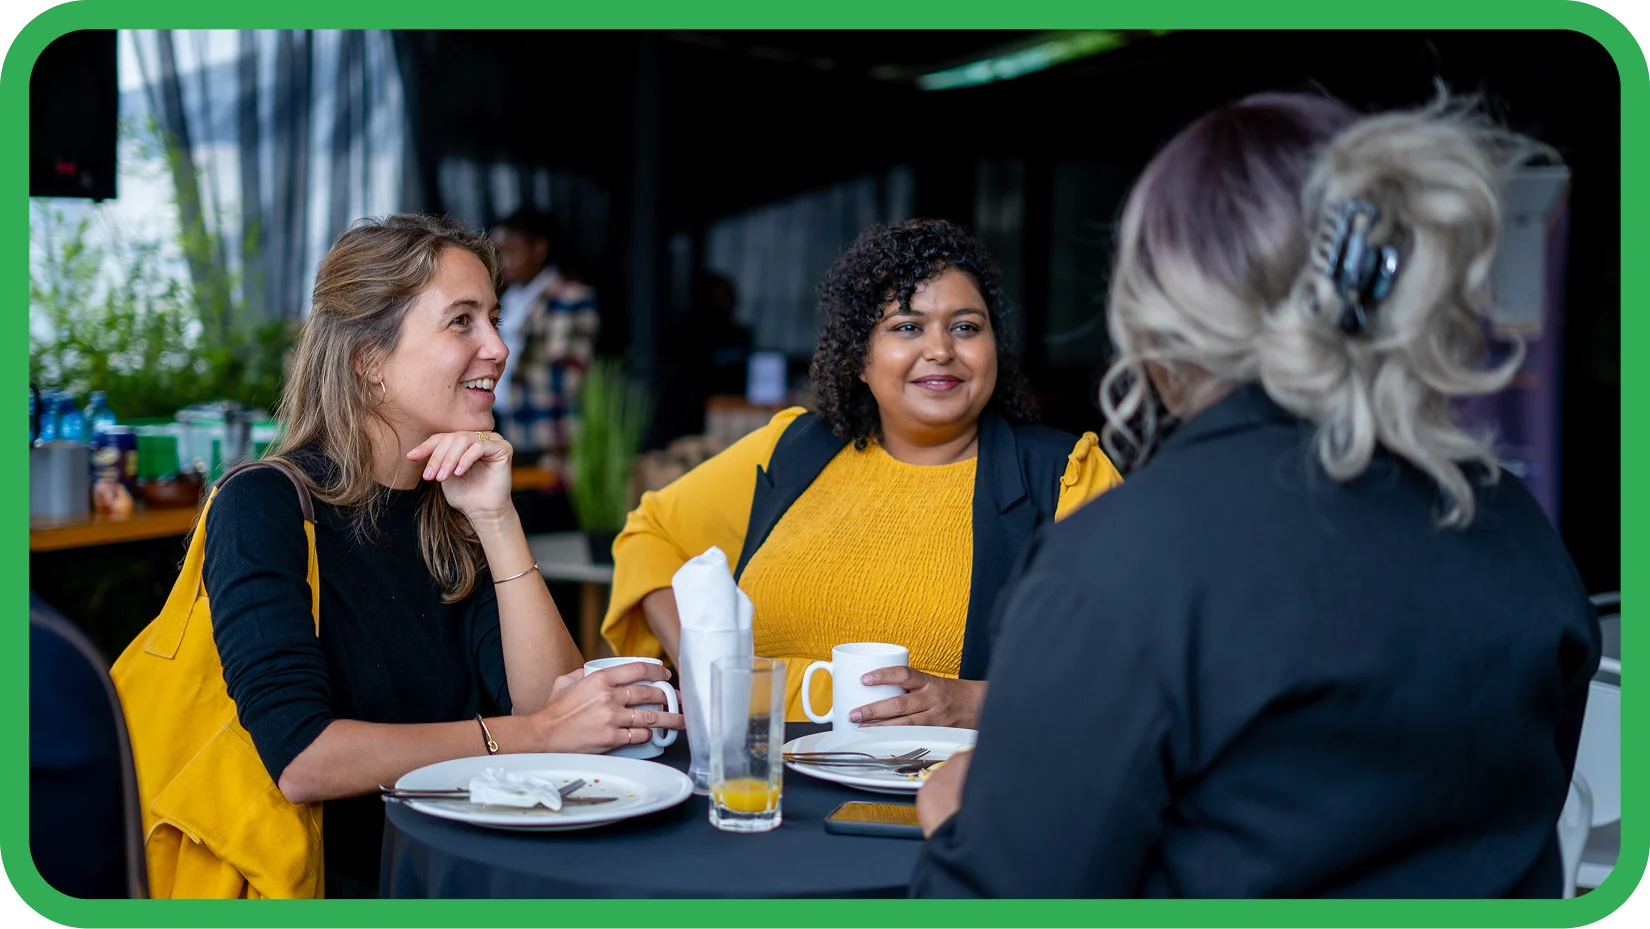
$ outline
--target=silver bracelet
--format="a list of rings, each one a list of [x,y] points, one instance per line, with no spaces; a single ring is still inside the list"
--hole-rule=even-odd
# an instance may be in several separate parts
[[[519,573],[503,578],[494,580],[495,586],[533,573],[539,570],[539,564],[535,561],[531,567]]]

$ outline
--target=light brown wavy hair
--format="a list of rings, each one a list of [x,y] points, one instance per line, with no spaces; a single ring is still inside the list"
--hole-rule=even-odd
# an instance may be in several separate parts
[[[379,219],[362,219],[337,238],[318,267],[310,311],[295,351],[276,413],[285,430],[268,457],[281,460],[305,477],[315,498],[347,511],[358,534],[371,535],[388,491],[374,480],[367,424],[371,418],[389,426],[380,409],[382,389],[361,373],[396,350],[405,314],[433,278],[442,252],[459,248],[480,258],[497,288],[499,272],[494,248],[488,237],[446,217],[421,214],[398,214]],[[419,545],[424,560],[448,604],[463,599],[472,592],[485,559],[470,521],[448,503],[438,484],[427,483],[418,508]],[[295,454],[315,447],[335,465],[331,484],[320,485],[296,464]]]

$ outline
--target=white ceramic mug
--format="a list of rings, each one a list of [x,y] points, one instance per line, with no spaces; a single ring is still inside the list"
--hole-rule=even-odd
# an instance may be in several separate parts
[[[804,674],[802,684],[803,709],[809,719],[817,723],[831,723],[833,730],[856,729],[860,726],[847,718],[850,712],[867,704],[901,695],[906,691],[898,685],[882,685],[868,686],[861,683],[861,675],[883,668],[908,665],[909,653],[905,647],[881,643],[854,643],[834,646],[830,662],[816,661],[809,665]],[[832,677],[832,706],[829,715],[816,713],[811,704],[811,679],[814,673],[822,668]]]
[[[608,751],[610,755],[645,759],[656,757],[663,753],[663,749],[673,743],[678,735],[676,730],[655,728],[647,742],[616,747]],[[675,690],[668,682],[651,682],[645,681],[627,685],[633,687],[649,687],[663,692],[666,705],[652,704],[637,705],[631,708],[637,710],[649,709],[656,710],[667,709],[671,713],[679,713],[679,706]],[[587,676],[597,671],[633,662],[649,663],[662,666],[663,662],[658,659],[642,657],[611,657],[589,661],[583,666]]]

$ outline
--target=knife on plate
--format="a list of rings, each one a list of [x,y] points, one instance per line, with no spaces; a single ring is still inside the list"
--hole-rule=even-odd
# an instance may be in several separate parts
[[[380,796],[386,800],[455,800],[468,802],[470,793],[467,789],[460,788],[450,789],[403,789],[380,787]],[[562,806],[577,806],[594,805],[616,801],[620,798],[609,796],[587,797],[574,796],[562,798]]]

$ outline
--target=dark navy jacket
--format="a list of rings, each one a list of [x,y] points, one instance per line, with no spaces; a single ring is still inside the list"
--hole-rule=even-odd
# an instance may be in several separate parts
[[[1185,423],[1131,479],[1040,535],[1017,581],[1004,594],[977,746],[960,812],[933,834],[916,869],[911,891],[924,896],[1454,897],[1558,896],[1561,873],[1554,829],[1572,773],[1589,680],[1599,660],[1599,631],[1583,586],[1555,531],[1526,490],[1510,476],[1480,490],[1476,520],[1465,531],[1437,527],[1440,496],[1425,474],[1382,454],[1362,477],[1343,486],[1328,478],[1313,458],[1310,429],[1248,386]]]
[[[973,568],[959,677],[968,680],[983,679],[989,658],[993,610],[1004,585],[1036,533],[1055,519],[1060,481],[1078,437],[1034,423],[1013,426],[993,412],[980,417],[975,487],[972,502]],[[748,528],[734,573],[736,581],[782,516],[848,442],[833,435],[829,427],[811,412],[795,418],[779,439],[766,469],[758,467]]]

